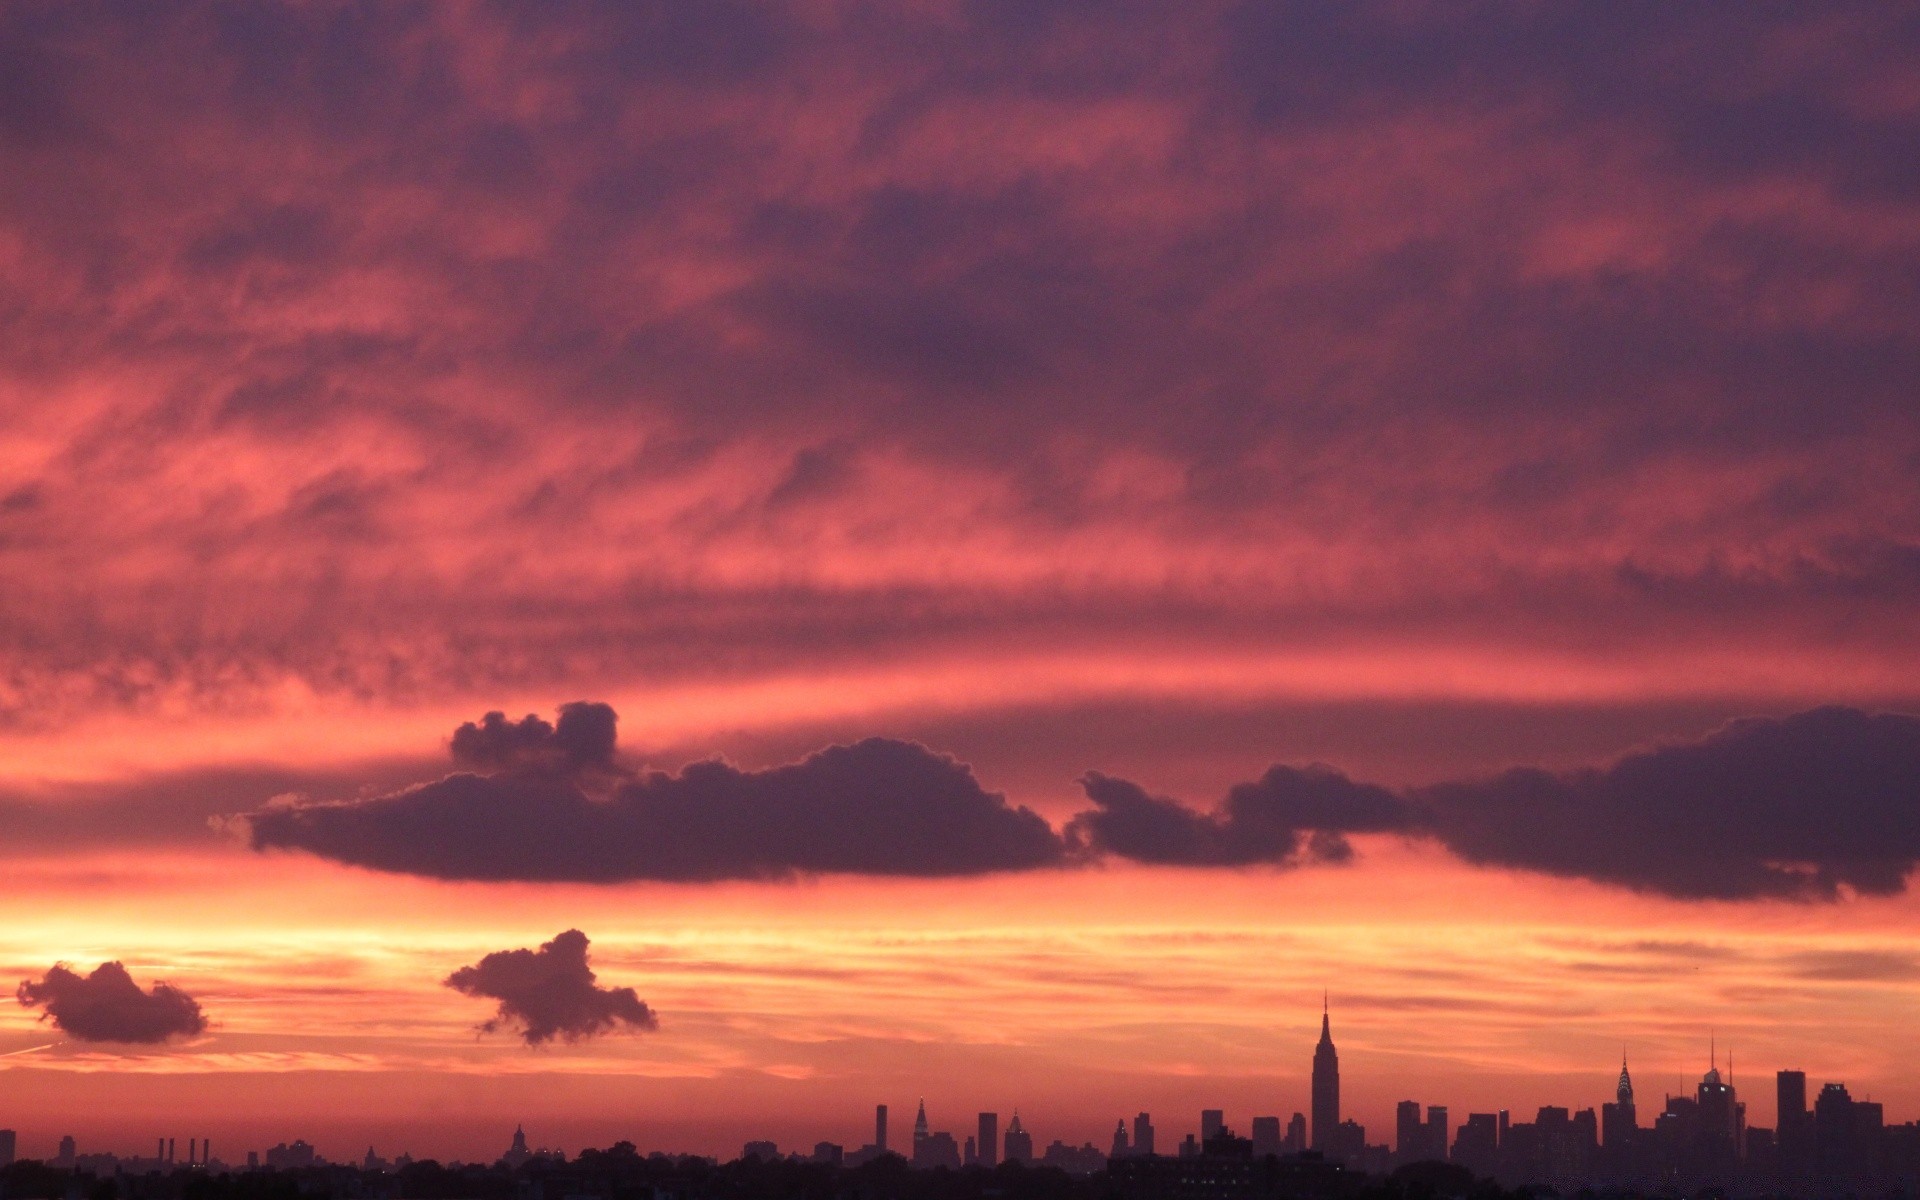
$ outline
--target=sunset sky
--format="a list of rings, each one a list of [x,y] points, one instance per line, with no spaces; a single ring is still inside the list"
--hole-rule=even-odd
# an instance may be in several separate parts
[[[1148,1109],[1170,1144],[1219,1106],[1231,1125],[1302,1110],[1326,990],[1349,1110],[1382,1143],[1402,1098],[1468,1112],[1602,1103],[1626,1051],[1648,1115],[1730,1045],[1750,1124],[1773,1124],[1772,1072],[1791,1066],[1920,1120],[1920,198],[1920,8],[1910,5],[1080,3],[1076,0],[68,5],[0,5],[0,1117],[29,1157],[209,1137],[222,1158],[305,1136],[325,1154],[493,1158],[521,1122],[534,1144],[738,1153],[743,1140],[866,1142],[877,1101],[964,1136],[980,1108],[1077,1145]],[[525,979],[571,954],[566,996]]]

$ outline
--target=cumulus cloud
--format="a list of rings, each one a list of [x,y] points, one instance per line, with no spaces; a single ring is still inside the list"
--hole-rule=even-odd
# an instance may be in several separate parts
[[[496,1015],[478,1027],[485,1033],[516,1028],[528,1045],[539,1045],[558,1038],[569,1043],[620,1029],[645,1031],[657,1028],[656,1013],[629,987],[600,987],[588,963],[589,938],[577,929],[563,932],[536,950],[518,949],[489,953],[476,964],[460,968],[445,979],[443,985],[467,995],[499,1001]]]
[[[719,761],[697,762],[674,774],[647,771],[590,792],[589,770],[611,762],[612,709],[575,705],[549,734],[537,723],[483,722],[455,740],[455,753],[503,764],[494,774],[463,772],[394,793],[354,802],[272,805],[246,815],[255,849],[299,849],[357,865],[451,879],[591,881],[765,879],[816,873],[951,876],[1033,868],[1062,862],[1066,846],[1044,818],[983,789],[966,765],[913,743],[879,738],[825,748],[793,764],[750,772]],[[568,735],[570,720],[591,730],[591,756],[555,752],[554,744]]]
[[[1089,849],[1144,862],[1206,866],[1343,860],[1352,854],[1344,834],[1381,831],[1433,838],[1471,864],[1518,868],[1686,899],[1836,899],[1844,893],[1897,894],[1920,859],[1920,718],[1830,706],[1786,717],[1739,720],[1704,738],[1630,754],[1605,767],[1563,772],[1516,768],[1489,779],[1439,783],[1395,793],[1321,768],[1273,768],[1259,781],[1236,786],[1216,813],[1201,813],[1122,781],[1092,774],[1083,783],[1096,808],[1073,819],[1068,833]]]
[[[143,991],[119,961],[103,962],[85,977],[63,965],[54,965],[41,979],[20,982],[15,995],[24,1007],[45,1007],[42,1019],[79,1041],[154,1044],[203,1032],[208,1024],[197,1001],[180,989],[162,981]]]
[[[1137,784],[1091,772],[1081,784],[1097,808],[1077,815],[1067,826],[1067,837],[1082,849],[1150,863],[1223,866],[1346,861],[1353,853],[1344,833],[1408,829],[1419,820],[1417,810],[1384,788],[1354,782],[1333,769],[1318,765],[1306,768],[1274,766],[1258,781],[1234,786],[1217,812],[1200,813],[1168,798],[1152,796]]]
[[[461,724],[451,739],[451,752],[457,763],[479,769],[505,770],[568,771],[595,768],[612,769],[617,735],[617,713],[605,703],[575,702],[560,706],[557,723],[549,723],[533,713],[511,723],[501,711],[488,712],[480,721]]]

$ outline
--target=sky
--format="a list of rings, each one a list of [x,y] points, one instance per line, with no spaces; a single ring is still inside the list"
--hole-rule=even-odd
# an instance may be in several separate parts
[[[522,1122],[534,1144],[736,1153],[744,1139],[862,1144],[876,1102],[964,1135],[976,1110],[1019,1111],[1038,1141],[1097,1142],[1144,1108],[1171,1142],[1219,1106],[1232,1124],[1304,1110],[1323,994],[1330,996],[1347,1110],[1383,1142],[1402,1098],[1473,1112],[1606,1101],[1624,1050],[1648,1111],[1730,1048],[1751,1124],[1772,1124],[1771,1072],[1796,1067],[1920,1120],[1920,896],[1920,65],[1915,5],[1086,3],[1076,0],[53,5],[0,7],[0,998],[0,1119],[30,1156],[210,1136],[220,1157],[304,1136],[326,1153],[492,1158]]]

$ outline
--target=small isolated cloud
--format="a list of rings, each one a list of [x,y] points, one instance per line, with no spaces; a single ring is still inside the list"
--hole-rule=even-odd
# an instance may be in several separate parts
[[[15,994],[24,1007],[44,1007],[43,1019],[78,1041],[158,1044],[174,1037],[196,1036],[208,1027],[199,1004],[185,992],[165,982],[156,982],[150,990],[143,991],[120,962],[110,960],[84,977],[63,965],[55,965],[39,980],[22,981]]]
[[[478,1026],[485,1033],[517,1028],[527,1045],[541,1045],[556,1038],[571,1042],[622,1029],[648,1031],[658,1028],[656,1014],[630,987],[599,987],[588,962],[589,939],[580,930],[567,930],[535,950],[517,949],[489,953],[477,964],[463,967],[446,978],[444,985],[464,994],[498,1001],[496,1016]]]
[[[263,806],[245,817],[255,849],[297,849],[356,865],[446,879],[577,881],[776,879],[819,873],[954,877],[1060,864],[1065,844],[1044,818],[982,788],[966,765],[911,742],[879,738],[824,749],[796,763],[754,771],[715,761],[696,762],[677,773],[624,773],[614,764],[614,711],[605,705],[574,704],[562,710],[557,726],[532,717],[513,724],[497,713],[462,727],[452,739],[456,761],[473,769],[387,795],[352,802]]]

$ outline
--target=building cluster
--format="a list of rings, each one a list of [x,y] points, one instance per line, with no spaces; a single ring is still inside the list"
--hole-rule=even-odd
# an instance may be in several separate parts
[[[1810,1099],[1804,1071],[1780,1071],[1775,1078],[1775,1126],[1753,1126],[1733,1084],[1731,1055],[1723,1076],[1717,1052],[1691,1095],[1666,1096],[1659,1111],[1644,1119],[1624,1056],[1612,1101],[1593,1108],[1541,1107],[1530,1122],[1515,1121],[1508,1111],[1471,1113],[1454,1129],[1447,1107],[1404,1100],[1396,1108],[1393,1146],[1368,1144],[1366,1129],[1342,1112],[1339,1061],[1326,1009],[1312,1059],[1310,1113],[1252,1117],[1247,1138],[1228,1127],[1224,1110],[1203,1110],[1199,1129],[1165,1153],[1148,1112],[1118,1122],[1107,1148],[1055,1140],[1039,1153],[1017,1110],[1002,1129],[998,1112],[980,1112],[973,1130],[960,1137],[930,1128],[924,1100],[915,1114],[910,1145],[896,1150],[889,1141],[888,1106],[876,1105],[873,1141],[854,1150],[822,1141],[809,1152],[783,1155],[773,1141],[748,1141],[741,1159],[858,1167],[892,1156],[919,1170],[993,1168],[1003,1163],[1057,1167],[1078,1177],[1106,1170],[1128,1196],[1219,1198],[1261,1195],[1334,1196],[1358,1175],[1377,1175],[1419,1164],[1445,1164],[1462,1178],[1492,1179],[1505,1186],[1597,1187],[1652,1194],[1689,1194],[1710,1189],[1748,1195],[1920,1195],[1920,1124],[1886,1125],[1881,1104],[1853,1098],[1843,1083],[1827,1083]],[[171,1138],[157,1139],[154,1158],[80,1154],[70,1135],[48,1166],[102,1176],[234,1170],[211,1156],[210,1139],[189,1137],[184,1165]],[[328,1165],[308,1142],[298,1141],[247,1154],[246,1168],[292,1171]],[[497,1163],[507,1168],[567,1166],[563,1151],[531,1148],[518,1127]],[[389,1163],[369,1148],[357,1167],[366,1172],[398,1171],[412,1162],[406,1154]],[[16,1135],[0,1129],[0,1168],[14,1160]]]
[[[1397,1105],[1393,1145],[1369,1144],[1365,1127],[1342,1114],[1339,1059],[1326,1009],[1312,1060],[1310,1114],[1252,1117],[1247,1138],[1228,1128],[1223,1110],[1202,1110],[1198,1135],[1190,1134],[1168,1154],[1160,1152],[1150,1114],[1119,1121],[1107,1150],[1055,1141],[1037,1158],[1017,1115],[1000,1136],[995,1113],[980,1113],[977,1133],[959,1142],[949,1133],[929,1131],[922,1101],[907,1162],[918,1168],[993,1166],[998,1160],[1057,1166],[1079,1175],[1110,1168],[1138,1191],[1231,1195],[1260,1174],[1251,1163],[1276,1159],[1290,1175],[1264,1184],[1309,1195],[1334,1187],[1326,1170],[1381,1174],[1416,1163],[1448,1163],[1511,1187],[1541,1184],[1564,1188],[1599,1186],[1662,1193],[1718,1188],[1756,1194],[1837,1195],[1897,1191],[1920,1194],[1920,1125],[1886,1126],[1880,1104],[1853,1099],[1843,1084],[1829,1082],[1809,1104],[1805,1073],[1785,1070],[1778,1074],[1776,1128],[1751,1127],[1733,1084],[1731,1060],[1723,1077],[1716,1055],[1692,1095],[1666,1096],[1659,1112],[1643,1122],[1624,1058],[1612,1102],[1593,1108],[1541,1107],[1531,1122],[1515,1121],[1510,1112],[1472,1113],[1455,1129],[1447,1107],[1404,1100]],[[888,1153],[887,1108],[877,1108],[875,1141],[850,1153],[823,1141],[803,1160],[855,1166]],[[773,1142],[752,1142],[745,1156],[769,1160],[780,1157]]]

